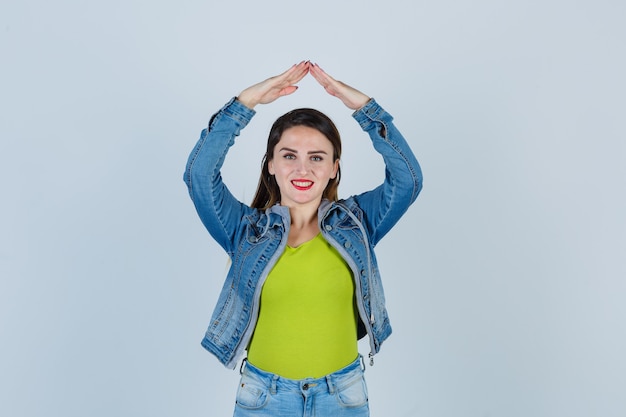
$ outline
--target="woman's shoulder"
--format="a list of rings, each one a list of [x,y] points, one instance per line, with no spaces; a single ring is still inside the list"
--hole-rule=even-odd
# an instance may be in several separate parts
[[[328,217],[328,215],[336,214],[340,218],[352,219],[356,218],[359,222],[362,221],[363,211],[359,205],[355,195],[347,198],[333,201],[324,200],[321,205],[320,210],[324,217]]]

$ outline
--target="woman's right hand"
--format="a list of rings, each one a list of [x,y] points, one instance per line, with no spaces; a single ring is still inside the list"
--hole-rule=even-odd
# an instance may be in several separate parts
[[[308,61],[304,61],[294,65],[282,74],[269,78],[244,90],[238,95],[237,99],[248,108],[252,109],[258,104],[267,104],[272,102],[280,97],[294,93],[298,88],[295,84],[297,83],[309,73],[311,63]]]

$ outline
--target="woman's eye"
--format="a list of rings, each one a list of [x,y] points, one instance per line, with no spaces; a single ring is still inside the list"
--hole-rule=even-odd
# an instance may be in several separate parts
[[[295,159],[295,155],[291,154],[285,154],[284,157],[286,159]]]
[[[323,160],[324,159],[320,156],[312,156],[311,159],[313,161],[318,162]]]

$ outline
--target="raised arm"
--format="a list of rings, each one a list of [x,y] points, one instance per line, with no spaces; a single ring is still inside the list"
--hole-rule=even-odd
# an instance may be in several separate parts
[[[388,113],[373,99],[356,89],[330,76],[316,64],[311,64],[310,73],[329,94],[340,99],[349,108],[356,111],[352,115],[364,131],[368,133],[375,149],[383,158],[385,165],[385,178],[383,183],[374,189],[355,196],[354,199],[365,214],[364,222],[370,234],[370,238],[375,245],[397,222],[417,197],[422,187],[422,173],[418,162],[405,139],[393,123],[393,117]]]
[[[307,61],[294,65],[282,74],[267,79],[243,90],[236,99],[231,100],[211,118],[209,126],[201,132],[201,136],[188,158],[184,179],[199,216],[206,227],[216,241],[231,255],[234,250],[233,243],[243,216],[250,213],[253,209],[236,199],[227,188],[222,179],[220,172],[228,150],[234,143],[235,138],[256,113],[253,109],[257,104],[271,103],[280,97],[294,93],[297,89],[296,83],[302,79],[309,71],[310,63]]]

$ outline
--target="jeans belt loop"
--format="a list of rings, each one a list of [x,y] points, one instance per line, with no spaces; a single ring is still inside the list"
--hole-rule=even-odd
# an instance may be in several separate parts
[[[331,395],[335,393],[335,389],[336,389],[333,379],[331,375],[327,375],[326,378],[327,385],[328,387],[328,391]]]
[[[364,373],[366,369],[365,361],[363,355],[359,354],[360,361],[361,365],[361,369]]]
[[[243,376],[243,373],[245,366],[247,363],[247,358],[244,358],[241,364],[239,372],[241,376],[242,374]]]

